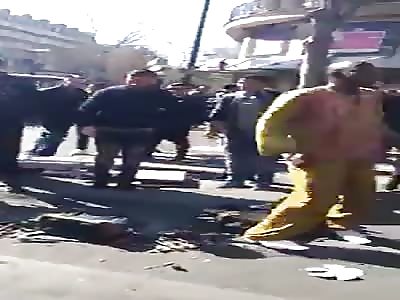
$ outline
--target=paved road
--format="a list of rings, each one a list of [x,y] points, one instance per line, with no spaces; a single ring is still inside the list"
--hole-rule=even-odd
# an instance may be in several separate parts
[[[199,225],[197,217],[205,208],[233,205],[245,205],[276,201],[283,192],[256,192],[248,190],[216,190],[218,183],[213,181],[204,181],[200,189],[151,189],[128,193],[109,191],[95,192],[77,183],[42,179],[26,183],[36,188],[36,192],[30,197],[11,197],[6,194],[0,194],[0,202],[7,203],[0,206],[0,217],[2,221],[36,216],[46,211],[73,210],[84,210],[90,213],[104,215],[123,215],[128,217],[132,228],[148,236],[155,236],[161,231],[171,231],[180,229],[199,230],[206,236],[216,236],[217,240],[193,252],[150,255],[143,249],[137,249],[129,252],[114,248],[80,243],[39,244],[19,243],[12,239],[0,239],[0,268],[6,272],[0,272],[1,299],[19,300],[32,299],[109,299],[113,297],[120,299],[204,299],[227,297],[231,299],[301,300],[340,299],[385,300],[398,299],[397,285],[400,279],[400,221],[398,197],[395,193],[380,194],[379,209],[380,221],[368,226],[380,240],[371,246],[360,246],[332,241],[317,241],[309,244],[310,250],[305,253],[284,253],[256,246],[240,247],[229,245],[220,237],[227,233],[211,224],[209,229]],[[366,274],[363,281],[353,282],[337,282],[308,277],[303,270],[307,266],[320,266],[325,263],[335,263],[362,269]],[[178,272],[168,268],[145,270],[146,266],[158,265],[172,261],[186,268],[189,272]],[[72,147],[70,140],[62,147],[67,154]],[[31,132],[25,143],[34,137]]]
[[[223,149],[218,143],[218,141],[212,140],[205,138],[203,132],[199,131],[193,131],[190,136],[190,140],[192,145],[192,152],[198,153],[201,152],[207,152],[219,154],[223,154]],[[24,152],[32,149],[35,140],[39,137],[40,133],[40,128],[34,127],[35,128],[29,127],[31,128],[26,128],[22,145],[22,151]],[[65,142],[61,144],[61,145],[57,154],[59,156],[67,156],[75,149],[76,143],[76,133],[75,128],[72,128]],[[164,141],[161,146],[163,151],[173,152],[175,149],[174,145],[170,142]],[[95,148],[93,142],[91,140],[89,150],[91,152],[95,152]]]

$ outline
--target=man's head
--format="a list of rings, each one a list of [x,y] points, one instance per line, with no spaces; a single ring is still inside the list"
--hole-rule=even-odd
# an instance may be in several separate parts
[[[236,92],[240,89],[239,88],[238,84],[232,83],[233,84],[228,84],[224,85],[223,90],[226,93],[231,93]]]
[[[250,93],[254,93],[260,91],[261,91],[267,88],[271,88],[273,84],[273,80],[270,76],[262,75],[249,75],[239,81],[238,84],[241,88],[242,90]]]
[[[346,95],[359,95],[359,86],[358,84],[351,75],[347,74],[342,70],[334,70],[330,75],[330,82],[332,83],[333,87],[336,91]]]
[[[166,87],[167,90],[178,96],[185,96],[189,94],[189,92],[193,91],[196,87],[195,85],[182,83],[172,83]]]
[[[159,86],[160,81],[158,76],[157,73],[144,69],[146,70],[137,70],[129,72],[126,76],[126,84],[130,86],[143,87],[145,88]]]
[[[372,88],[375,87],[375,86],[379,79],[379,73],[377,69],[373,64],[366,62],[361,62],[357,64],[350,70],[349,75],[349,77],[353,79],[360,87]]]

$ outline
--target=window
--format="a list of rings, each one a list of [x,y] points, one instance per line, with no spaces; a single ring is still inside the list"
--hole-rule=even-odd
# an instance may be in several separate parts
[[[303,4],[303,6],[307,9],[316,9],[322,7],[324,7],[327,3],[329,1],[323,0],[305,0]]]

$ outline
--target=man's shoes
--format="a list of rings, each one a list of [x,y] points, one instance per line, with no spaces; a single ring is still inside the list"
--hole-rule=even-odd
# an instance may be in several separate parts
[[[130,183],[129,184],[127,183],[120,183],[117,185],[117,189],[119,190],[128,191],[132,191],[136,190],[136,186]]]
[[[243,181],[231,180],[229,181],[228,181],[219,188],[225,189],[236,188],[246,188],[246,186],[244,182]]]
[[[106,189],[108,187],[107,183],[99,182],[95,182],[91,187],[95,189]]]
[[[223,181],[227,180],[230,176],[231,175],[225,172],[224,173],[216,177],[216,180],[220,181],[223,180]]]
[[[88,155],[88,154],[87,150],[77,149],[76,149],[72,151],[70,155],[73,156],[77,156]]]
[[[254,191],[267,191],[269,189],[270,185],[271,184],[265,183],[256,183],[253,188]]]

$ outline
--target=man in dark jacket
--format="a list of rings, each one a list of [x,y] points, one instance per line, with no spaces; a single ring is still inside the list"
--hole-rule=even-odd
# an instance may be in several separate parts
[[[140,162],[146,158],[149,145],[154,143],[154,139],[160,129],[167,129],[176,117],[178,99],[167,91],[161,90],[159,86],[159,79],[156,73],[146,70],[132,72],[127,75],[127,84],[122,86],[115,86],[98,91],[80,108],[81,116],[80,124],[83,128],[82,133],[95,138],[98,153],[96,158],[95,171],[95,188],[103,188],[107,186],[109,179],[109,171],[112,167],[116,156],[122,151],[123,157],[123,167],[118,182],[120,188],[130,188],[138,169]]]
[[[400,113],[400,95],[397,91],[387,92],[382,91],[383,95],[383,103],[384,120],[385,124],[391,133],[389,138],[388,145],[389,147],[394,146],[399,147],[400,127],[400,123],[399,119]],[[366,62],[360,62],[355,65],[351,71],[354,75],[355,80],[360,87],[378,89],[377,85],[380,75],[377,68],[373,64]],[[386,186],[386,190],[393,190],[397,188],[400,183],[400,166],[397,160],[394,165],[395,166],[395,170],[390,180]]]
[[[88,94],[84,89],[85,85],[82,79],[72,78],[66,78],[63,84],[53,87],[41,89],[39,91],[39,95],[43,107],[41,111],[41,123],[44,128],[40,138],[36,142],[34,147],[30,152],[31,154],[41,156],[51,156],[55,155],[60,145],[64,140],[72,126],[76,122],[79,106],[87,99]]]
[[[231,179],[222,187],[229,188],[240,188],[245,187],[245,181],[256,176],[256,189],[265,189],[272,183],[273,177],[273,173],[272,169],[278,157],[262,157],[258,155],[255,139],[255,129],[256,123],[259,117],[272,103],[272,102],[280,93],[274,90],[270,89],[272,79],[262,74],[258,75],[250,75],[243,79],[242,86],[242,91],[227,95],[220,99],[210,117],[212,127],[217,128],[226,134],[227,139],[226,143],[227,147],[227,168],[231,173]]]
[[[189,136],[190,130],[193,126],[200,125],[208,119],[208,107],[207,98],[195,90],[196,86],[191,84],[179,83],[174,83],[169,85],[166,89],[175,95],[180,98],[179,104],[181,115],[180,113],[179,119],[174,120],[174,128],[171,128],[170,132],[165,132],[164,136],[160,137],[160,140],[165,139],[175,143],[177,152],[176,160],[183,160],[185,157],[190,147]]]
[[[15,191],[20,191],[20,170],[18,166],[17,160],[20,150],[20,145],[25,121],[32,117],[40,106],[40,104],[36,103],[37,97],[36,87],[33,79],[28,77],[22,77],[10,75],[4,72],[0,72],[0,179],[6,183]]]

